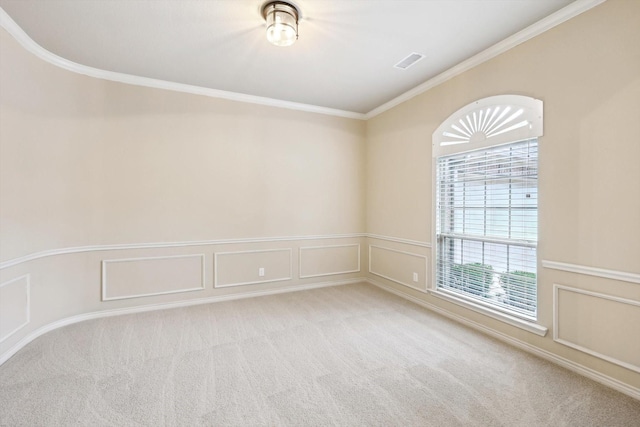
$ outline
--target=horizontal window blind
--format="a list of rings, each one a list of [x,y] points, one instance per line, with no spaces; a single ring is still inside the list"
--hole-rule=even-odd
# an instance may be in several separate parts
[[[483,303],[498,309],[527,318],[535,318],[537,297],[537,275],[538,173],[538,149],[537,138],[524,141],[437,158],[436,261],[437,270],[436,275],[437,287]]]

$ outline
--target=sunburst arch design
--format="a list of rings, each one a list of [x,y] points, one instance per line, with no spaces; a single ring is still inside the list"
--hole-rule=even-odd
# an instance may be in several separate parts
[[[543,127],[542,118],[542,101],[528,97],[516,95],[500,95],[479,100],[464,107],[453,114],[439,126],[433,135],[433,151],[434,156],[472,149],[541,136]]]

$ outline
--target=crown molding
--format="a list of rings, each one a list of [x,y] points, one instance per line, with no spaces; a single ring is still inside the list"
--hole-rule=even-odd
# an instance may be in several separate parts
[[[560,24],[606,1],[607,0],[577,0],[562,9],[455,66],[397,97],[364,114],[360,113],[239,93],[196,86],[103,70],[79,64],[56,55],[45,49],[28,36],[16,22],[0,7],[0,25],[10,34],[27,50],[41,59],[58,67],[80,74],[101,79],[139,86],[162,89],[254,104],[360,120],[368,120],[443,83],[456,76],[463,73]]]
[[[560,10],[520,31],[434,77],[397,97],[381,105],[365,114],[365,119],[368,120],[441,84],[523,43],[533,38],[606,1],[607,0],[577,0]]]
[[[241,102],[313,113],[361,120],[365,120],[365,115],[360,113],[276,99],[245,94],[208,88],[122,73],[109,71],[83,65],[63,58],[45,49],[36,42],[0,7],[0,24],[9,34],[15,38],[22,47],[42,60],[61,68],[75,73],[105,80],[133,85],[167,90]]]

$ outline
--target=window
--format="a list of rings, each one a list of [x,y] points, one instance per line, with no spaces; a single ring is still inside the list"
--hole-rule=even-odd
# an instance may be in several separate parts
[[[461,295],[523,317],[535,318],[537,297],[536,269],[537,263],[536,249],[537,243],[537,193],[538,161],[537,138],[524,141],[437,158],[436,266],[437,270],[436,282],[438,288]]]
[[[434,287],[438,294],[459,301],[474,302],[475,306],[485,307],[505,318],[519,318],[526,322],[536,320],[537,304],[538,182],[538,137],[542,135],[542,101],[527,97],[514,95],[501,95],[477,101],[459,110],[442,123],[433,136],[435,214],[434,219]]]

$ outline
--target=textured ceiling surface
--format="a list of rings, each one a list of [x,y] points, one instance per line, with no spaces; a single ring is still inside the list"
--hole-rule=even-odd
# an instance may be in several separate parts
[[[80,64],[105,70],[220,90],[361,113],[366,113],[571,3],[571,0],[294,0],[302,14],[299,29],[299,41],[290,47],[278,47],[268,44],[265,35],[265,24],[260,12],[262,0],[1,0],[0,7],[37,43],[52,53]],[[405,71],[392,67],[413,51],[426,57]]]

